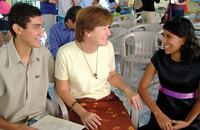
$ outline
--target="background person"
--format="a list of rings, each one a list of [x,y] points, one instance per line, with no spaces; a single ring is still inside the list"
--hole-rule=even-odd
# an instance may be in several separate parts
[[[64,20],[58,22],[51,27],[50,30],[49,40],[50,44],[49,50],[50,50],[55,60],[57,52],[60,47],[67,43],[75,40],[76,39],[75,35],[75,31],[76,17],[77,12],[82,8],[79,6],[72,6],[67,12]]]
[[[113,13],[112,14],[113,17],[120,16],[121,15],[120,11],[121,13],[121,7],[119,6],[117,6],[116,11]]]
[[[62,46],[59,50],[57,54],[56,61],[55,74],[58,93],[67,106],[69,114],[69,120],[78,123],[83,124],[89,129],[99,128],[99,130],[112,129],[118,128],[124,130],[129,129],[133,129],[133,126],[127,111],[123,104],[115,94],[111,90],[111,84],[125,93],[129,104],[131,107],[133,103],[136,109],[141,109],[142,107],[140,96],[125,84],[118,75],[115,70],[115,63],[114,52],[113,47],[111,42],[107,41],[107,38],[111,35],[110,31],[108,27],[112,22],[113,17],[109,11],[100,7],[95,6],[91,6],[80,10],[76,17],[76,26],[75,30],[76,36],[76,41],[71,42]]]
[[[99,4],[100,0],[94,0],[92,4],[92,5],[99,6]]]
[[[92,6],[92,3],[95,1],[91,0],[78,0],[78,5],[82,7],[83,8],[90,6]]]
[[[154,2],[158,3],[161,1],[159,0],[142,0],[143,7],[142,8],[142,23],[156,23],[156,14],[155,9]]]
[[[124,14],[131,14],[131,8],[128,7],[129,1],[130,0],[119,0],[120,5],[121,7],[125,7],[124,9],[122,8],[121,12],[122,16]]]
[[[119,6],[120,6],[120,2],[118,0],[118,2],[115,0],[106,0],[106,2],[103,6],[112,13],[114,12],[116,7]]]
[[[141,12],[142,12],[142,6],[143,8],[142,0],[134,0],[133,11],[134,9],[136,13]],[[137,18],[139,16],[138,14]]]
[[[47,47],[49,47],[49,31],[51,26],[56,23],[56,5],[57,1],[55,0],[40,0],[40,9],[42,13],[42,18],[44,22],[44,28],[47,35],[47,39],[45,45]]]
[[[57,0],[58,6],[58,22],[63,20],[64,19],[67,12],[69,8],[70,8],[74,5],[78,5],[78,0]]]
[[[150,120],[148,124],[139,129],[141,130],[149,130],[151,129],[156,130],[160,129],[169,130],[175,130],[179,129],[190,130],[200,130],[200,96],[199,98],[200,92],[200,48],[198,44],[198,41],[195,35],[193,25],[188,19],[176,17],[171,20],[166,22],[163,27],[164,29],[164,36],[162,41],[164,45],[165,50],[160,50],[155,53],[151,60],[151,61],[142,78],[139,85],[138,91],[144,101],[152,112]],[[147,89],[154,76],[157,70],[160,83],[158,97],[156,103],[154,102]]]
[[[47,93],[49,82],[54,82],[54,78],[53,74],[54,70],[54,60],[49,50],[45,47],[41,46],[41,38],[44,34],[42,26],[43,26],[43,22],[41,16],[41,11],[37,8],[25,3],[17,3],[13,5],[8,16],[9,24],[13,37],[8,44],[0,49],[0,86],[0,128],[5,129],[35,129],[26,125],[30,125],[45,116],[43,114],[46,109],[46,101]]]
[[[168,20],[169,20],[174,17],[178,16],[182,16],[183,18],[184,14],[184,5],[187,5],[189,2],[189,0],[177,0],[177,2],[172,4],[171,1],[168,5],[167,12],[167,16]]]

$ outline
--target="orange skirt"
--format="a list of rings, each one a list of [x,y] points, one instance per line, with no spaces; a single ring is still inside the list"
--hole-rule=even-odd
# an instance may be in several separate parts
[[[102,119],[101,124],[98,128],[98,130],[134,130],[134,127],[132,123],[126,108],[125,108],[123,104],[120,100],[114,93],[115,92],[111,92],[111,94],[101,99],[97,100],[89,98],[77,99],[77,100],[83,108],[90,112],[96,113]],[[69,115],[69,120],[83,125],[80,118],[71,108],[67,107]],[[62,113],[59,114],[61,114],[60,116],[62,117]]]

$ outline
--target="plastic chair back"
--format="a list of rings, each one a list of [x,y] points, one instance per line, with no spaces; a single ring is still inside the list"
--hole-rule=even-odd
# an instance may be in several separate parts
[[[121,19],[122,20],[132,20],[136,18],[138,16],[134,14],[124,14],[122,15],[116,16],[116,17]]]
[[[129,29],[128,34],[129,32],[138,31],[147,31],[158,32],[162,30],[163,29],[162,25],[156,23],[153,23],[149,24],[139,24]]]
[[[126,62],[137,63],[146,63],[146,64],[150,63],[151,58],[156,50],[157,50],[157,47],[161,47],[158,44],[158,39],[162,39],[162,35],[155,32],[145,31],[141,31],[139,32],[131,32],[125,35],[122,42],[122,56],[123,60],[122,69],[122,76],[126,75],[125,74],[126,66]],[[132,46],[134,47],[134,51],[132,53],[128,52],[127,46]],[[131,70],[129,70],[129,78],[132,78],[132,69],[131,65],[132,66],[134,65],[130,64],[130,68]],[[130,40],[128,39],[133,39],[133,41],[129,41],[127,45],[127,40]]]
[[[124,21],[119,21],[113,22],[110,26],[110,28],[116,28],[117,27],[126,28],[127,30],[135,26],[137,24],[132,21],[126,20],[122,20]]]

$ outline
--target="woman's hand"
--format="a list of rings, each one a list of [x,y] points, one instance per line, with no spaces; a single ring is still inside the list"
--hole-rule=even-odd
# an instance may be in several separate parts
[[[172,123],[169,117],[168,117],[164,114],[162,112],[158,112],[160,113],[154,114],[156,118],[157,122],[161,129],[166,130],[173,130],[172,125]]]
[[[190,123],[185,121],[179,121],[181,120],[175,121],[177,120],[173,120],[171,121],[174,125],[172,128],[176,130],[177,129],[181,129],[186,127],[189,126]]]
[[[180,5],[179,1],[177,0],[175,4],[176,5]]]
[[[89,112],[84,112],[81,116],[81,120],[85,126],[86,126],[87,130],[91,129],[98,128],[99,125],[101,125],[101,122],[100,121],[102,120],[97,114]]]
[[[142,104],[141,98],[139,94],[131,89],[131,88],[126,87],[124,90],[124,92],[126,95],[129,106],[132,107],[132,104],[134,104],[136,110],[141,109],[142,109],[143,105]]]

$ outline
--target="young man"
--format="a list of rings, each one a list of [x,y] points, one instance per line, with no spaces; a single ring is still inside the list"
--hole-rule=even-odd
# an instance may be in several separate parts
[[[61,21],[56,23],[50,28],[49,39],[49,48],[54,58],[56,58],[56,55],[59,48],[63,45],[67,43],[75,40],[75,30],[76,16],[77,12],[82,8],[79,6],[72,6],[67,12],[64,20]]]
[[[41,47],[41,38],[44,34],[42,27],[43,23],[41,16],[41,11],[37,8],[25,3],[17,3],[13,5],[8,16],[9,26],[10,26],[13,37],[7,45],[0,49],[0,101],[0,128],[5,129],[35,129],[26,125],[28,125],[32,122],[41,119],[46,108],[46,99],[49,82],[54,82],[54,78],[53,74],[54,70],[54,60],[51,54],[46,47]]]

